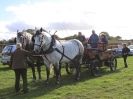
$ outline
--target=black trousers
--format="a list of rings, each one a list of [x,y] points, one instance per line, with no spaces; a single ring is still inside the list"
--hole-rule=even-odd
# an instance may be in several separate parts
[[[23,91],[26,91],[24,92],[28,91],[27,84],[27,69],[14,69],[15,75],[15,89],[17,93],[20,89],[20,77],[22,77],[23,83]]]
[[[123,55],[124,63],[125,67],[128,67],[127,62],[127,55]]]

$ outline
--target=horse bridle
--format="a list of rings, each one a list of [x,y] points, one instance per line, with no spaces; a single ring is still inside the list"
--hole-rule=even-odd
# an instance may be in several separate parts
[[[38,40],[42,43],[39,44],[41,45],[33,43],[35,44],[33,45],[39,46],[39,47],[41,50],[43,46],[42,45],[44,35],[42,35],[41,40],[42,41]],[[50,42],[50,43],[46,45],[44,46],[48,46],[52,43]]]
[[[54,35],[51,35],[51,42],[47,44],[47,45],[42,45],[42,43],[43,41],[39,41],[41,42],[41,44],[40,45],[36,44],[33,45],[36,45],[40,47],[41,51],[40,53],[47,54],[52,52],[56,49],[52,47],[55,45],[55,40]],[[43,50],[44,46],[45,46],[45,48],[47,48],[45,51]],[[43,39],[44,34],[42,37]],[[33,40],[34,40],[34,39],[33,38]],[[42,39],[41,38],[41,40],[42,40]],[[48,46],[48,48],[47,47]]]
[[[43,40],[42,40],[44,36],[44,34],[41,38],[41,41],[39,40],[41,42],[40,45],[39,44],[35,44],[35,43],[34,41],[34,45],[39,46],[41,48],[42,46],[42,44]]]

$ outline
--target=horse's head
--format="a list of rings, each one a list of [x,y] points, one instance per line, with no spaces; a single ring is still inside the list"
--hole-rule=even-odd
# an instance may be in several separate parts
[[[34,41],[34,52],[38,54],[39,52],[40,54],[41,50],[47,50],[50,45],[51,41],[51,37],[47,35],[48,33],[38,30],[37,30],[34,36],[33,35],[32,41]]]
[[[16,41],[17,43],[21,43],[23,48],[24,45],[24,41],[23,32],[18,32],[17,35]]]
[[[16,41],[17,43],[21,43],[22,44],[22,48],[24,48],[25,49],[27,45],[28,44],[29,44],[31,39],[31,35],[26,32],[18,32],[17,35]]]

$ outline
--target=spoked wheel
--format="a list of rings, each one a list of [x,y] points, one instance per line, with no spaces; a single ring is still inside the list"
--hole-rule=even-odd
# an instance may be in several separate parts
[[[100,76],[100,72],[99,67],[100,61],[98,60],[92,60],[94,61],[90,62],[90,64],[89,68],[92,76]]]
[[[109,63],[110,69],[111,71],[115,71],[117,67],[117,59],[114,57],[113,56],[110,60],[110,65]]]
[[[66,70],[67,74],[73,74],[74,70],[75,69],[71,66],[68,65],[70,64],[66,64]]]

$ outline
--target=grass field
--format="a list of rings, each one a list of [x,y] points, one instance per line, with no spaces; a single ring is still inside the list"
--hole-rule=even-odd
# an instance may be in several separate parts
[[[133,56],[132,56],[128,58],[128,60],[129,68],[124,68],[123,61],[123,59],[122,58],[118,58],[118,66],[116,71],[114,72],[109,72],[111,71],[107,68],[102,68],[101,72],[102,74],[102,76],[98,77],[94,77],[90,76],[90,74],[87,69],[83,69],[82,67],[81,78],[82,79],[78,82],[73,81],[73,76],[69,75],[68,76],[63,68],[62,73],[62,77],[60,86],[55,84],[55,80],[52,76],[54,75],[52,74],[50,78],[50,82],[48,86],[45,85],[45,81],[46,77],[45,68],[43,65],[42,70],[42,80],[38,80],[35,82],[32,81],[32,76],[31,71],[32,70],[28,69],[28,81],[29,93],[25,94],[21,94],[16,95],[14,89],[14,72],[11,70],[6,66],[0,65],[0,99],[133,99]]]

